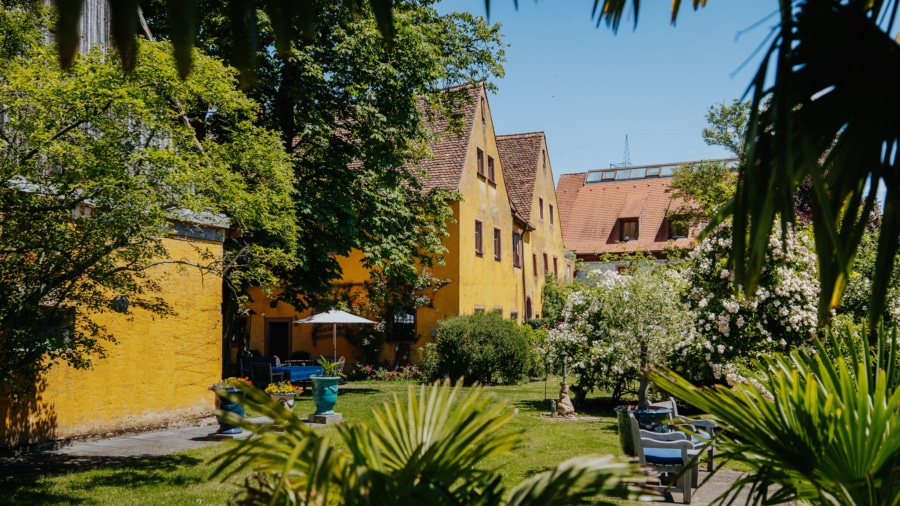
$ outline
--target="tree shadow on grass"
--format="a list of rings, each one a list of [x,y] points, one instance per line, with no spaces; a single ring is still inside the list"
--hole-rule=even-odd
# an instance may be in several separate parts
[[[610,398],[589,398],[580,402],[575,402],[575,411],[580,416],[609,417],[615,417],[616,415],[614,408],[622,403],[613,402]],[[534,399],[514,401],[513,406],[522,410],[549,413],[551,404],[549,402],[557,397],[548,397],[548,399]]]
[[[31,454],[25,457],[0,461],[0,489],[7,491],[15,504],[53,504],[57,503],[76,504],[85,502],[78,497],[85,491],[98,487],[111,487],[130,488],[161,484],[175,487],[192,485],[206,480],[204,476],[191,476],[176,474],[179,469],[187,469],[203,464],[203,459],[182,455],[171,455],[147,457],[127,457]],[[64,492],[49,491],[42,481],[45,477],[88,471],[102,468],[108,472],[92,475],[88,480],[73,480]]]
[[[198,465],[203,463],[203,459],[179,454],[158,456],[95,456],[35,453],[13,458],[0,460],[0,476],[16,479],[52,475],[58,475],[104,468],[113,468],[133,473],[148,472],[171,472],[183,467]]]
[[[361,394],[366,395],[381,393],[388,393],[384,391],[379,389],[362,387],[363,388],[354,388],[338,389],[338,396],[353,396]]]

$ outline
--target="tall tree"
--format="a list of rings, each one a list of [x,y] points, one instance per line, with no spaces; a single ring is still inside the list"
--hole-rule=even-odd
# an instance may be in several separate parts
[[[367,268],[380,272],[381,279],[397,279],[396,287],[414,283],[422,267],[444,251],[441,241],[451,214],[448,200],[455,197],[439,191],[423,193],[415,161],[429,155],[425,146],[430,135],[422,102],[428,102],[445,112],[465,96],[464,90],[436,92],[443,88],[502,76],[503,50],[498,27],[468,14],[437,15],[431,0],[394,2],[393,10],[393,44],[381,44],[377,20],[370,12],[346,8],[344,4],[322,0],[308,3],[317,21],[313,32],[296,32],[288,42],[275,38],[280,20],[262,10],[254,11],[259,47],[256,86],[248,93],[263,105],[258,124],[278,130],[286,153],[291,156],[297,187],[294,219],[299,230],[297,260],[292,269],[277,269],[287,299],[296,307],[328,304],[323,298],[341,274],[336,256],[360,250]],[[227,57],[237,49],[229,12],[218,1],[199,1],[201,33],[196,44],[215,56]],[[155,36],[172,37],[171,19],[162,2],[150,2],[144,10]]]
[[[167,305],[146,270],[155,264],[170,262],[162,239],[171,233],[171,219],[190,217],[230,222],[236,228],[260,229],[293,241],[293,222],[282,217],[290,208],[291,179],[288,161],[275,134],[254,124],[257,106],[238,89],[235,73],[211,58],[195,56],[194,73],[184,82],[177,77],[168,44],[144,43],[132,74],[125,77],[120,66],[99,49],[75,58],[68,72],[56,68],[54,50],[43,42],[44,12],[2,7],[0,17],[8,28],[3,41],[21,40],[0,64],[0,280],[0,389],[21,393],[34,386],[34,377],[46,368],[63,361],[77,368],[90,368],[92,357],[103,357],[105,344],[117,338],[89,315],[124,309],[121,296],[129,299],[131,311],[148,311],[163,315],[178,310]],[[193,267],[221,271],[220,261],[212,256]],[[198,123],[196,109],[212,111]],[[197,135],[205,125],[210,135]]]
[[[704,161],[696,164],[684,164],[674,169],[672,182],[668,191],[676,198],[684,200],[685,204],[670,212],[668,219],[675,223],[683,222],[684,225],[695,225],[699,223],[708,223],[734,194],[736,183],[735,167],[725,163],[714,161]],[[744,155],[744,136],[749,115],[749,103],[735,99],[731,105],[720,103],[709,107],[706,116],[708,126],[702,131],[702,137],[708,145],[725,147],[738,159],[742,159]]]

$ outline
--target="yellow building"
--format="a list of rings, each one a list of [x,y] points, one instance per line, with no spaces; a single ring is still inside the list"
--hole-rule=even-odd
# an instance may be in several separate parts
[[[435,139],[428,145],[434,157],[421,162],[420,167],[429,176],[422,182],[425,191],[437,188],[460,194],[460,201],[451,203],[454,221],[448,224],[449,237],[445,238],[444,264],[433,266],[434,277],[451,281],[438,291],[431,307],[420,307],[414,313],[395,319],[395,327],[409,330],[388,335],[380,359],[393,363],[417,362],[416,349],[435,336],[438,321],[449,316],[492,310],[521,322],[540,315],[543,285],[547,272],[570,278],[574,266],[565,256],[549,155],[543,133],[496,136],[485,88],[480,85],[467,88],[469,100],[462,103],[463,130],[450,132],[448,120],[438,117],[431,125]],[[266,297],[257,289],[251,293],[252,303],[246,306],[249,311],[250,350],[283,358],[299,350],[313,354],[332,356],[331,326],[316,327],[291,322],[310,313],[298,313],[287,303]],[[369,279],[369,273],[362,268],[360,254],[356,252],[340,260],[344,275],[338,288],[351,291]],[[337,354],[353,361],[357,354],[353,337],[361,332],[348,327],[338,330]]]
[[[575,266],[565,252],[552,168],[544,132],[533,132],[497,136],[497,140],[508,183],[507,187],[513,207],[513,211],[523,226],[518,230],[523,245],[518,266],[521,270],[524,319],[539,318],[543,300],[542,295],[547,273],[558,279],[571,281]]]
[[[38,381],[37,393],[17,403],[0,397],[0,447],[26,444],[49,440],[96,435],[156,427],[213,415],[215,397],[207,388],[221,378],[222,366],[222,278],[198,269],[169,263],[156,266],[150,272],[160,284],[160,294],[176,313],[165,318],[140,309],[130,308],[127,313],[76,314],[76,318],[89,318],[106,328],[119,342],[105,346],[107,356],[94,362],[91,370],[77,370],[63,364],[53,366]],[[162,241],[171,259],[201,264],[204,253],[221,259],[224,233],[221,226],[175,223],[175,235]]]

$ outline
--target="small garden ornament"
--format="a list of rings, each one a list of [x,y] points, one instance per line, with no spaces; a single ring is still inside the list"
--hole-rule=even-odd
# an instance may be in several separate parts
[[[575,418],[576,415],[573,404],[569,396],[569,386],[564,380],[560,384],[561,387],[556,407],[558,415],[562,417],[571,418]]]

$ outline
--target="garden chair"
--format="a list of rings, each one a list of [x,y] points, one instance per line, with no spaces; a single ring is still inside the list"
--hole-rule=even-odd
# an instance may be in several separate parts
[[[641,466],[649,467],[659,474],[660,485],[646,485],[650,488],[666,492],[679,492],[683,494],[683,503],[691,504],[692,492],[698,481],[697,457],[700,452],[694,449],[694,443],[687,439],[687,434],[680,432],[657,433],[640,429],[639,423],[632,413],[628,413],[632,432],[635,453]]]
[[[701,450],[705,450],[706,456],[707,471],[711,473],[714,469],[714,460],[715,454],[714,437],[719,428],[715,421],[688,418],[679,416],[677,402],[672,396],[667,400],[649,404],[654,407],[660,407],[672,410],[674,425],[690,432],[691,441],[695,444],[695,449]]]
[[[279,382],[283,380],[283,375],[281,372],[273,373],[272,368],[272,364],[268,363],[251,363],[251,380],[254,386],[260,389],[265,389],[270,383]]]

